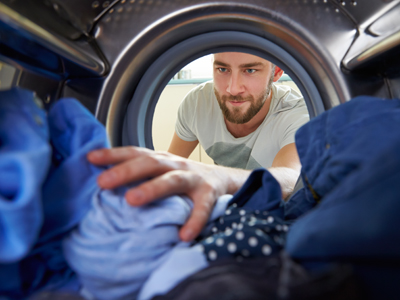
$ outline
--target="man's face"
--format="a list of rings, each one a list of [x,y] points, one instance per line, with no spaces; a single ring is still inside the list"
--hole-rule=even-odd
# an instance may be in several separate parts
[[[222,53],[214,54],[213,70],[214,86],[214,91],[219,104],[225,118],[230,122],[237,124],[244,124],[251,120],[262,108],[269,94],[274,77],[274,71],[275,67],[268,61],[259,57],[250,54],[233,52]]]

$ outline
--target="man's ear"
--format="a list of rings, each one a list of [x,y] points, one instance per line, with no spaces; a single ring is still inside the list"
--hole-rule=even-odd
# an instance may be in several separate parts
[[[283,74],[285,72],[282,69],[277,66],[275,66],[274,78],[273,80],[274,82],[278,81]]]

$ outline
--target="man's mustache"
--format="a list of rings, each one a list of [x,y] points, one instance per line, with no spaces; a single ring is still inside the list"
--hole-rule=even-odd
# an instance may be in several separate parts
[[[240,102],[251,101],[253,98],[251,96],[245,97],[239,96],[241,95],[237,96],[228,96],[224,95],[223,97],[222,95],[222,100],[225,101],[233,101]]]

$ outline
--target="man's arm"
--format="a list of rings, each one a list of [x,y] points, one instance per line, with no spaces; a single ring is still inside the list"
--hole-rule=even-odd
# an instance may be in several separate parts
[[[169,147],[168,152],[185,158],[188,158],[193,151],[199,143],[198,140],[194,141],[187,141],[183,140],[178,136],[176,132],[175,131],[171,142],[171,143]]]
[[[252,171],[246,170],[229,168],[215,165],[204,164],[190,160],[165,152],[158,152],[143,148],[133,147],[120,147],[122,148],[104,149],[93,151],[88,154],[88,160],[95,165],[115,165],[110,169],[104,171],[98,178],[98,185],[104,189],[110,189],[146,178],[152,178],[127,191],[125,196],[128,203],[135,206],[139,206],[153,201],[160,198],[175,194],[185,194],[193,201],[194,206],[190,217],[180,231],[180,238],[184,241],[190,241],[197,237],[207,222],[218,197],[227,194],[234,194],[244,183]]]
[[[186,194],[194,203],[193,211],[189,219],[180,231],[180,238],[185,241],[191,241],[199,234],[206,223],[218,197],[227,194],[233,194],[240,189],[252,171],[205,164],[193,161],[165,152],[158,152],[143,148],[133,147],[122,147],[118,148],[97,150],[88,154],[88,160],[92,163],[98,165],[115,165],[111,169],[104,171],[98,178],[98,183],[101,188],[110,189],[146,178],[152,178],[126,192],[125,196],[128,203],[132,205],[139,206],[163,197],[175,194]],[[281,185],[283,193],[283,197],[287,197],[293,189],[299,175],[300,165],[294,143],[282,148],[275,157],[272,167],[268,169]]]
[[[283,198],[286,199],[290,196],[294,188],[300,174],[301,166],[296,147],[294,142],[285,146],[278,152],[273,161],[272,166],[268,170],[277,180],[280,184]]]

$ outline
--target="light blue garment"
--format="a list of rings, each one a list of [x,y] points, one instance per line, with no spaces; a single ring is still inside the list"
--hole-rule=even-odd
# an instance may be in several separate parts
[[[76,271],[83,286],[85,295],[91,295],[96,299],[135,299],[144,283],[152,273],[168,261],[175,248],[189,247],[187,243],[181,243],[178,233],[180,228],[185,222],[190,214],[193,204],[187,197],[173,196],[142,207],[133,207],[128,205],[124,197],[127,188],[99,191],[92,198],[92,208],[75,231],[71,233],[69,237],[64,240],[64,254],[71,267]],[[185,269],[171,269],[170,272],[175,272],[174,277],[164,277],[165,282],[161,281],[154,285],[150,284],[150,295],[154,288],[161,287],[167,291],[188,275],[188,269],[194,272],[199,270],[197,261],[188,260]],[[218,203],[213,213],[215,219],[224,212],[227,203],[231,196],[224,196]],[[201,268],[206,267],[208,264],[202,264]]]
[[[181,243],[172,249],[168,257],[160,267],[153,271],[148,279],[142,288],[138,297],[139,300],[148,300],[157,295],[162,295],[168,292],[179,283],[191,275],[207,267],[208,263],[203,251],[203,247],[199,245],[191,247],[188,247],[188,243]],[[231,194],[219,197],[209,220],[209,224],[212,225],[214,221],[224,214],[228,204],[232,198]],[[206,228],[204,231],[208,231]]]
[[[180,247],[175,247],[162,265],[157,270],[153,271],[149,278],[145,283],[140,292],[137,300],[149,300],[156,296],[165,294],[182,281],[190,276],[207,267],[208,266],[208,262],[200,245],[189,247],[182,246]]]

